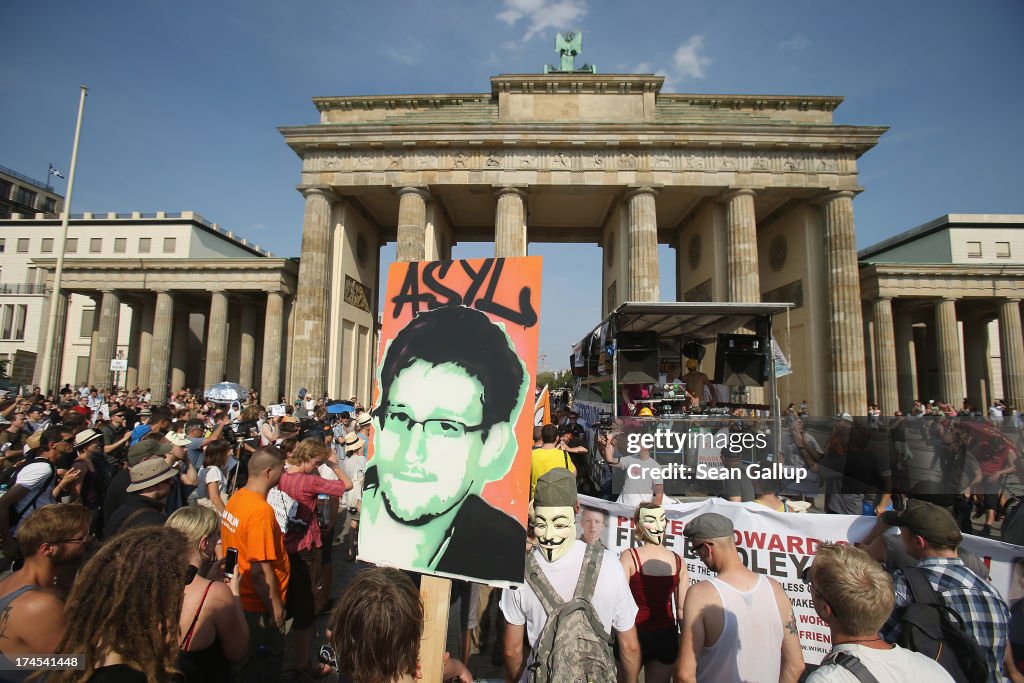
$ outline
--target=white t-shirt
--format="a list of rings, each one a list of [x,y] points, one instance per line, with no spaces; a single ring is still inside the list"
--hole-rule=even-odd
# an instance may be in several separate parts
[[[638,505],[643,502],[652,501],[654,496],[654,486],[663,484],[663,480],[657,471],[662,468],[652,457],[644,460],[636,456],[625,456],[620,459],[619,463],[625,471],[626,476],[623,488],[616,502],[629,505]]]
[[[17,529],[25,519],[29,517],[31,512],[44,506],[55,502],[52,496],[52,490],[57,484],[56,476],[50,477],[53,470],[48,462],[34,462],[22,468],[14,483],[28,489],[26,495],[14,505],[15,512],[20,514],[20,518],[12,533],[16,534]],[[31,502],[31,509],[28,508]]]
[[[360,454],[356,454],[345,458],[342,464],[345,474],[349,477],[352,482],[352,489],[346,493],[342,500],[342,504],[347,507],[356,507],[357,503],[361,500],[366,466],[366,459],[364,455]]]
[[[953,679],[941,665],[924,655],[896,646],[889,650],[872,649],[858,644],[842,644],[834,647],[833,651],[847,652],[857,657],[873,676],[881,683],[902,683],[913,680],[926,681],[930,683],[952,683]],[[848,670],[836,664],[829,664],[820,667],[806,678],[807,683],[859,683],[857,678]]]
[[[209,466],[202,468],[205,472],[203,476],[204,489],[199,497],[208,497],[208,489],[204,487],[212,482],[219,482],[218,489],[222,497],[226,489],[227,482],[222,471],[216,466]]]
[[[606,550],[603,554],[601,567],[594,593],[593,604],[602,625],[610,632],[615,631],[624,632],[634,627],[638,610],[621,565],[615,555]],[[543,629],[548,618],[540,600],[528,584],[517,590],[503,589],[500,601],[500,607],[508,623],[515,625],[526,625],[527,636],[531,646],[531,654],[521,681],[525,680]],[[549,582],[561,598],[567,601],[572,598],[581,570],[587,545],[576,541],[564,556],[550,563],[542,559],[536,549],[538,562]]]

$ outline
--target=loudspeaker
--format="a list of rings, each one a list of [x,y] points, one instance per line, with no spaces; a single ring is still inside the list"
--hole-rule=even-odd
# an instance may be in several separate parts
[[[652,331],[635,332],[624,331],[617,333],[616,342],[617,348],[620,350],[657,350],[658,346],[658,337],[656,333]]]
[[[618,355],[618,382],[622,384],[655,384],[659,383],[658,352],[656,348],[645,350],[621,350]]]
[[[717,340],[715,370],[715,383],[736,386],[762,386],[766,380],[768,375],[768,361],[767,348],[763,343],[763,339],[756,335],[719,334]]]

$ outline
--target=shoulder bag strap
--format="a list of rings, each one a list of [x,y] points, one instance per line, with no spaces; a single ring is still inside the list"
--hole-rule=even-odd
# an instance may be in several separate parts
[[[850,673],[857,678],[860,683],[879,683],[877,678],[873,676],[861,661],[856,656],[846,652],[839,652],[832,656],[825,659],[826,663],[830,660]]]
[[[180,646],[181,651],[188,651],[198,619],[207,596],[214,582],[210,581],[207,585],[200,602],[197,608],[190,626],[185,635]]]
[[[592,601],[602,564],[603,549],[596,544],[587,544],[579,579],[574,594],[574,598],[582,598],[589,602]]]
[[[909,585],[913,601],[922,604],[928,604],[943,605],[944,603],[941,597],[934,589],[923,570],[915,565],[901,568],[907,580]]]
[[[558,609],[564,602],[550,583],[532,552],[527,555],[526,570],[526,582],[531,587],[541,603],[548,616]]]
[[[47,462],[50,468],[50,473],[43,485],[28,502],[19,514],[23,516],[33,511],[35,504],[44,491],[51,490],[55,487],[56,468],[51,463]],[[17,480],[17,476],[14,477],[15,484]]]

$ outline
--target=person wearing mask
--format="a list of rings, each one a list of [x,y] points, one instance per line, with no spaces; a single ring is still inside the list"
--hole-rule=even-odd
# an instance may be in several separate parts
[[[687,568],[681,557],[664,546],[667,519],[665,509],[653,503],[641,503],[633,516],[635,532],[643,544],[638,548],[630,548],[619,557],[628,581],[631,592],[639,610],[636,619],[645,683],[667,683],[672,677],[679,650],[679,635],[676,625],[682,623],[684,598],[690,583]]]

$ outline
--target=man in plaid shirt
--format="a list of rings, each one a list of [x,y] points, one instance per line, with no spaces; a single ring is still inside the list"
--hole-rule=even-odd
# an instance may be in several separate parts
[[[963,619],[966,633],[977,641],[985,652],[989,674],[987,681],[999,683],[1007,679],[1002,672],[1008,637],[1009,611],[1005,602],[989,584],[966,566],[958,557],[957,548],[962,540],[962,535],[952,515],[947,510],[930,503],[911,500],[902,514],[891,511],[883,513],[882,518],[888,525],[900,527],[900,534],[907,552],[918,561],[916,566],[923,569],[932,586],[945,604]],[[900,635],[900,620],[904,607],[913,601],[908,581],[900,569],[893,573],[896,596],[896,607],[881,632],[886,641],[895,642]]]

